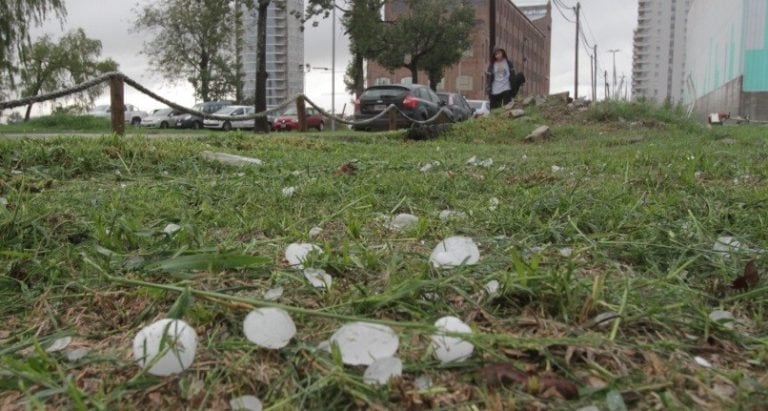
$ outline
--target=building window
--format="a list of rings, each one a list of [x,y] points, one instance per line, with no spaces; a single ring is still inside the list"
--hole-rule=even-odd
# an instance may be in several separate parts
[[[406,77],[405,77],[400,80],[400,84],[405,85],[411,85],[412,83],[412,77],[410,76]]]
[[[387,85],[391,84],[391,79],[387,77],[379,77],[381,78],[377,78],[374,83],[376,85]]]

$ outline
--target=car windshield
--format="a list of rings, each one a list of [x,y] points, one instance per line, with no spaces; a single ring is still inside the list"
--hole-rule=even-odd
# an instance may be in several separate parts
[[[228,106],[223,108],[222,108],[216,112],[216,114],[223,115],[229,115],[235,111],[238,110],[243,109],[243,107],[237,106]]]
[[[154,112],[152,116],[155,117],[165,117],[169,115],[173,110],[169,108],[167,109],[159,109]]]
[[[295,107],[290,107],[288,108],[279,115],[283,116],[295,116],[297,115],[297,111]]]
[[[409,90],[401,87],[381,87],[379,88],[372,88],[365,91],[361,97],[361,98],[366,99],[382,99],[397,98],[407,93]]]

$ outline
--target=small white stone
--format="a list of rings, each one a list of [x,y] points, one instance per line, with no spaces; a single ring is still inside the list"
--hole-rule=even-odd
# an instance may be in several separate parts
[[[322,249],[316,245],[305,243],[292,243],[286,248],[285,257],[291,267],[301,270],[304,268],[303,263],[310,253],[322,253]]]
[[[461,236],[450,237],[440,242],[433,251],[430,257],[430,261],[435,268],[450,268],[462,265],[476,265],[479,261],[480,257],[480,253],[478,248],[474,241],[470,238]]]
[[[474,350],[474,345],[460,338],[449,336],[442,334],[436,334],[431,337],[435,356],[443,364],[462,361],[468,359],[472,354]],[[455,317],[449,316],[440,319],[435,322],[435,327],[444,332],[457,333],[471,333],[471,328],[461,320]]]
[[[256,397],[251,395],[246,395],[240,397],[234,398],[230,400],[230,406],[232,410],[258,411],[262,411],[263,405],[260,400]]]
[[[173,223],[169,223],[171,224],[166,225],[163,231],[165,234],[172,235],[180,230],[181,230],[181,226],[178,225]]]
[[[308,268],[304,270],[304,274],[305,278],[309,281],[312,286],[316,288],[321,288],[330,289],[331,287],[333,278],[326,271],[322,269],[312,268]]]
[[[277,287],[266,291],[263,296],[264,300],[269,301],[276,301],[281,298],[284,293],[284,288],[282,287]]]
[[[55,340],[53,342],[45,351],[49,353],[61,351],[65,349],[72,342],[72,338],[68,336],[66,337],[62,337]]]
[[[296,190],[296,187],[286,187],[282,189],[282,195],[285,197],[291,197],[295,194]]]
[[[399,339],[397,335],[391,328],[384,325],[361,322],[354,322],[343,326],[332,335],[330,342],[337,345],[341,353],[343,362],[348,365],[369,365],[382,358],[393,357],[399,346]]]
[[[389,221],[386,225],[388,229],[395,231],[402,231],[408,229],[413,226],[417,225],[419,220],[417,216],[410,214],[399,214]]]
[[[372,363],[365,371],[363,376],[363,380],[366,384],[373,385],[386,385],[391,378],[399,377],[402,375],[403,367],[402,361],[399,358],[393,357],[381,358]]]
[[[140,367],[144,368],[151,365],[147,372],[156,376],[166,376],[180,373],[189,367],[193,362],[196,350],[197,340],[196,332],[185,321],[173,319],[162,319],[143,328],[135,337],[133,343],[133,354]]]
[[[316,226],[311,229],[310,230],[308,234],[311,239],[316,237],[323,233],[323,229],[321,228]]]
[[[266,307],[251,311],[245,319],[243,324],[245,336],[248,340],[261,347],[271,349],[280,349],[286,346],[296,334],[296,327],[290,315],[284,310],[277,308]]]

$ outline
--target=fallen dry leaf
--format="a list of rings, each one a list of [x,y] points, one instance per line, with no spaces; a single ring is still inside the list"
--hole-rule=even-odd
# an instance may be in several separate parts
[[[336,169],[336,173],[335,174],[339,176],[346,175],[352,175],[356,173],[357,169],[356,165],[352,162],[348,162],[348,163],[343,164]]]
[[[479,372],[480,376],[489,385],[521,384],[527,392],[541,395],[545,398],[550,398],[554,396],[559,396],[565,399],[575,399],[579,397],[578,386],[574,383],[555,374],[549,373],[538,375],[534,373],[529,373],[521,371],[512,363],[494,363],[485,365]]]
[[[759,281],[759,276],[757,268],[756,261],[753,259],[746,264],[743,275],[735,279],[732,284],[733,290],[746,291],[755,286],[756,286]]]

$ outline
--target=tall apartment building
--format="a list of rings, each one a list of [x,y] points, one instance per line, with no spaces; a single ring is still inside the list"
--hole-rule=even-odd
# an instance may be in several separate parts
[[[267,38],[266,65],[268,74],[267,83],[267,107],[273,107],[304,91],[304,37],[299,20],[291,14],[296,12],[303,13],[303,0],[273,0],[268,8],[267,21]],[[255,85],[257,61],[257,31],[258,13],[256,9],[245,13],[244,18],[244,45],[241,54],[243,64],[244,80],[244,95],[249,99],[253,99],[255,95]]]
[[[490,61],[491,52],[494,47],[500,47],[505,49],[516,70],[523,72],[527,79],[526,83],[520,91],[520,95],[545,95],[549,93],[550,77],[551,31],[552,21],[550,0],[525,0],[519,8],[512,0],[473,0],[476,10],[476,25],[472,37],[472,45],[464,54],[460,62],[446,70],[443,80],[437,87],[438,91],[458,92],[470,99],[486,99],[485,90],[485,71]],[[398,83],[408,84],[411,80],[410,70],[400,69],[390,72],[374,62],[369,62],[366,76],[368,85],[376,85]],[[392,0],[385,4],[384,14],[386,20],[396,20],[398,12],[404,10],[402,1]],[[427,74],[419,72],[419,78],[426,82]]]
[[[633,99],[643,98],[660,103],[679,103],[683,99],[686,68],[686,33],[691,0],[639,0],[638,13],[638,26],[634,34],[632,90]]]
[[[768,121],[768,0],[693,0],[690,12],[687,39],[687,66],[685,102],[691,104],[700,120],[714,112],[726,112],[755,120]]]

